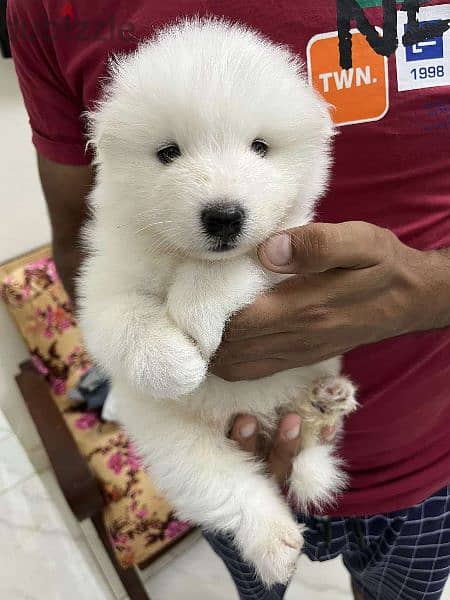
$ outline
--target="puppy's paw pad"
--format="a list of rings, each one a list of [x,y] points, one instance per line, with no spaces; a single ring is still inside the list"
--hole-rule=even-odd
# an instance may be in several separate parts
[[[294,573],[296,565],[303,543],[303,538],[301,532],[301,528],[294,522],[287,524],[275,522],[270,525],[265,535],[257,535],[252,544],[247,547],[246,558],[251,561],[255,567],[257,572],[261,579],[268,587],[280,583],[284,584],[288,582]]]
[[[344,377],[325,377],[315,382],[311,390],[310,399],[312,406],[322,414],[331,414],[336,413],[343,415],[353,412],[358,406],[356,399],[356,388],[350,381]]]

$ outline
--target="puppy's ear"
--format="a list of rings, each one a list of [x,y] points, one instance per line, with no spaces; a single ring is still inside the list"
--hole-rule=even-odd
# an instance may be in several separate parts
[[[86,111],[82,113],[82,120],[85,126],[85,129],[87,133],[87,140],[85,148],[86,152],[89,149],[93,151],[95,163],[99,162],[99,152],[102,135],[101,132],[102,128],[100,122],[99,113],[95,111]]]
[[[88,111],[84,112],[82,116],[86,125],[87,137],[86,150],[89,148],[93,153],[93,160],[94,164],[98,164],[104,160],[104,153],[108,151],[112,146],[115,138],[114,133],[114,118],[111,113],[110,106],[106,102],[96,108],[98,110]]]
[[[114,100],[115,92],[123,79],[126,71],[126,67],[131,60],[134,54],[127,55],[122,53],[113,55],[108,61],[107,75],[101,80],[102,90],[101,99],[94,104],[93,110],[82,112],[82,118],[87,134],[87,139],[86,148],[92,149],[94,153],[94,163],[100,162],[101,151],[107,148],[113,139],[114,120],[120,113],[115,105]]]
[[[316,123],[317,133],[322,142],[330,142],[334,136],[338,135],[339,132],[336,127],[333,120],[333,114],[336,108],[331,104],[327,103],[319,92],[311,86],[310,87],[315,97],[315,104],[318,109],[321,118]]]

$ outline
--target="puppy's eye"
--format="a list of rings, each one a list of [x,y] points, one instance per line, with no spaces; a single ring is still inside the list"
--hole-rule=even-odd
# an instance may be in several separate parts
[[[157,156],[160,162],[166,165],[171,163],[177,158],[182,155],[179,146],[176,144],[171,144],[162,148],[157,151]]]
[[[262,157],[265,157],[268,152],[269,148],[267,143],[263,140],[259,139],[256,139],[252,142],[251,147],[252,151]]]

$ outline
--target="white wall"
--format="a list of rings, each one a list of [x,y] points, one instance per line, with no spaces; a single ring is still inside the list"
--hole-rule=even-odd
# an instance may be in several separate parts
[[[21,98],[12,61],[0,59],[0,254],[0,263],[50,241],[50,230],[45,205],[38,178],[34,149],[31,143],[31,136],[26,113]],[[8,315],[2,302],[0,300],[0,408],[3,412],[38,468],[40,460],[44,460],[39,439],[14,382],[18,363],[27,357],[27,352]]]

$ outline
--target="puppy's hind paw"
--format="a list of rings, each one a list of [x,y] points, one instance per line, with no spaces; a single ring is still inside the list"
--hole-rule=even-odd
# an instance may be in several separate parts
[[[270,587],[276,584],[286,584],[293,575],[303,542],[300,526],[294,520],[285,522],[274,521],[268,524],[264,529],[257,532],[252,538],[247,540],[243,554],[246,559],[253,564],[259,576],[266,586]]]
[[[312,407],[323,415],[330,415],[335,414],[340,416],[344,416],[356,410],[358,406],[356,398],[356,389],[349,379],[342,377],[324,377],[313,383],[310,394],[310,400]]]
[[[341,461],[333,453],[333,448],[327,445],[320,445],[301,450],[299,454],[294,461],[289,483],[289,493],[291,501],[295,504],[297,509],[306,514],[315,509],[324,509],[334,504],[336,499],[344,490],[348,482],[348,478],[342,467]]]

